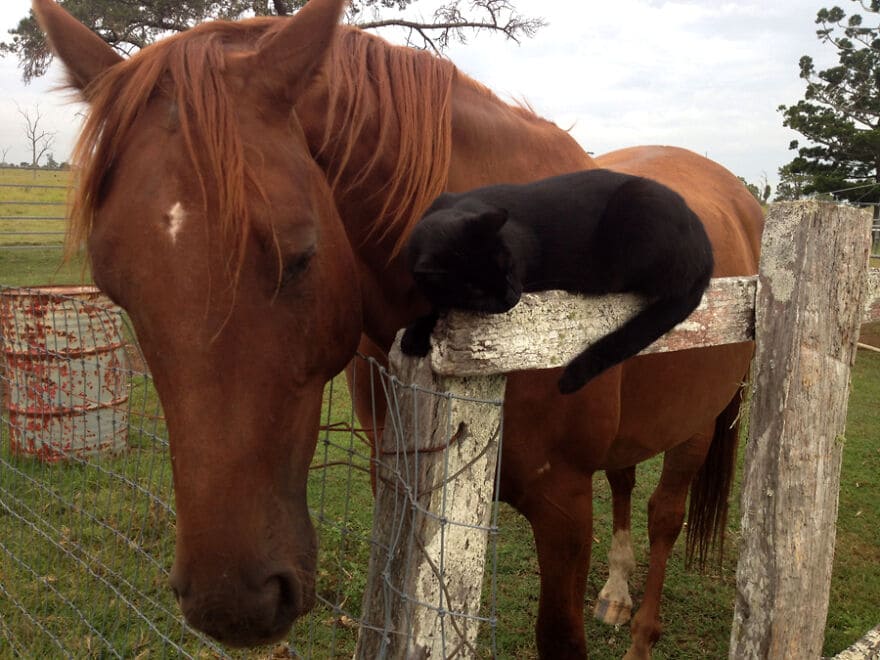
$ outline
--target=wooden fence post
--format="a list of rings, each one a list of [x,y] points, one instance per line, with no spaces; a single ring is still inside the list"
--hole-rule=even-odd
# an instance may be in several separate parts
[[[642,352],[661,352],[757,339],[750,432],[743,491],[743,543],[737,575],[737,601],[731,641],[731,658],[817,658],[823,640],[837,511],[841,449],[850,375],[860,320],[878,315],[879,303],[867,295],[868,214],[851,208],[813,202],[772,205],[767,219],[760,277],[714,279],[696,313]],[[633,295],[583,297],[557,292],[524,295],[520,304],[505,314],[483,316],[451,311],[436,327],[430,359],[410,361],[391,351],[395,376],[387,380],[386,397],[391,404],[380,448],[373,543],[356,657],[362,660],[474,657],[484,558],[491,516],[501,422],[501,402],[506,372],[559,366],[636,313],[643,303]],[[880,286],[876,272],[870,286]]]
[[[391,356],[393,371],[386,394],[389,403],[377,474],[378,488],[374,510],[374,535],[356,657],[363,660],[377,659],[472,658],[477,656],[475,644],[483,582],[483,569],[494,504],[493,495],[501,430],[501,407],[506,379],[502,374],[464,378],[435,376],[427,359],[402,358],[396,344]]]
[[[835,539],[841,460],[850,376],[866,291],[870,214],[853,208],[815,202],[774,204],[767,215],[756,303],[756,351],[752,381],[753,390],[742,494],[742,539],[736,578],[737,592],[729,658],[809,659],[819,657],[823,643]]]

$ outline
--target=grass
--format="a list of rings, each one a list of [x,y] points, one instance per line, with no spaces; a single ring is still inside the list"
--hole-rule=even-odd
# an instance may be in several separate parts
[[[66,191],[63,187],[43,188],[33,186],[65,186],[69,182],[70,172],[48,171],[37,170],[36,177],[31,170],[0,168],[0,285],[31,286],[58,284],[82,284],[90,282],[82,261],[63,263],[61,246],[63,241],[64,221],[21,220],[22,217],[62,217],[65,211]],[[56,235],[27,235],[26,232],[52,232]]]
[[[129,426],[125,453],[48,464],[10,452],[8,423],[0,426],[0,557],[0,595],[10,599],[0,619],[0,658],[11,657],[10,650],[28,657],[58,657],[60,646],[75,657],[104,657],[112,649],[123,657],[150,657],[174,652],[213,658],[223,652],[213,643],[183,627],[167,582],[174,546],[171,474],[161,410],[150,378],[134,378],[125,410],[112,413]],[[297,624],[292,643],[317,658],[352,656],[357,630],[346,623],[358,617],[368,558],[372,507],[368,472],[368,451],[353,435],[331,429],[321,433],[308,490],[320,543],[318,594],[326,602]],[[327,391],[324,418],[327,425],[352,421],[343,379]],[[233,657],[271,657],[273,648],[253,653],[233,653]]]
[[[54,637],[75,657],[107,657],[106,637],[124,657],[154,657],[173,653],[172,641],[197,658],[216,658],[219,651],[183,628],[165,581],[173,553],[173,517],[160,501],[144,495],[150,490],[167,502],[171,500],[170,474],[160,408],[148,378],[133,383],[126,412],[131,428],[127,453],[82,463],[47,465],[9,455],[6,424],[0,427],[0,503],[0,564],[0,657],[58,657],[61,653]],[[327,431],[320,436],[309,486],[309,499],[320,535],[319,595],[338,608],[321,606],[295,627],[293,646],[317,658],[351,657],[357,634],[350,621],[359,615],[360,597],[366,575],[372,507],[365,449],[358,439],[342,431]],[[877,404],[880,399],[880,355],[861,351],[854,367],[842,472],[837,546],[824,655],[840,652],[880,621],[880,449]],[[738,510],[734,501],[725,561],[705,576],[685,571],[681,544],[677,544],[669,563],[663,602],[664,635],[655,649],[657,658],[726,657],[734,596]],[[498,658],[535,658],[533,627],[537,607],[539,574],[528,523],[509,508],[502,505],[498,571],[498,623],[495,640]],[[60,266],[60,250],[0,249],[0,286],[82,282],[80,265]],[[588,584],[587,612],[605,579],[611,526],[610,493],[603,476],[594,479],[595,507],[593,562]],[[659,476],[659,458],[639,466],[633,521],[638,567],[630,586],[637,605],[645,578],[647,547],[645,504]],[[588,618],[586,631],[591,659],[621,658],[629,644],[629,630],[609,628]],[[344,386],[337,380],[325,408],[325,422],[350,422],[351,413]],[[268,648],[236,656],[259,658],[280,657],[285,650]],[[880,342],[880,323],[864,329],[863,340]],[[482,632],[482,657],[491,657],[490,630]],[[134,601],[154,625],[154,630],[124,601]]]
[[[17,169],[0,169],[0,202],[0,246],[46,244],[60,245],[63,240],[66,197],[66,190],[70,180],[70,173],[65,171],[36,171]],[[44,186],[55,186],[50,188]]]

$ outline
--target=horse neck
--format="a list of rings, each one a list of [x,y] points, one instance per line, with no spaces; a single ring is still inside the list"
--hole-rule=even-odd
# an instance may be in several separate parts
[[[305,133],[311,154],[325,174],[332,187],[334,200],[356,257],[359,274],[358,283],[362,294],[365,332],[382,351],[388,351],[398,329],[406,325],[420,313],[426,313],[426,307],[412,312],[415,291],[402,260],[395,251],[400,232],[379,233],[386,200],[386,185],[396,167],[389,150],[378,153],[378,145],[382,139],[398,144],[394,136],[380,135],[379,120],[374,114],[368,115],[359,126],[357,139],[342,142],[341,137],[350,133],[345,123],[349,117],[346,107],[353,103],[352,99],[335,97],[336,112],[327,111],[333,95],[323,84],[311,87],[298,101],[295,110]],[[372,94],[367,86],[358,91],[366,96]],[[373,100],[369,98],[357,100],[369,105]],[[369,163],[371,167],[365,177],[364,172]],[[341,170],[339,164],[343,159],[345,164]]]
[[[398,172],[397,156],[403,143],[412,144],[413,135],[401,135],[398,122],[382,124],[378,113],[360,113],[358,134],[353,140],[346,124],[356,103],[368,107],[379,102],[369,85],[356,86],[357,100],[336,96],[326,86],[318,85],[309,90],[298,102],[296,109],[313,155],[334,186],[334,198],[361,268],[361,288],[364,295],[365,326],[369,335],[383,348],[389,347],[396,331],[427,311],[427,304],[418,294],[400,255],[400,248],[411,227],[433,199],[433,195],[414,205],[402,223],[390,223],[388,217],[388,192],[396,189],[388,183]],[[522,109],[511,107],[459,72],[452,71],[445,103],[438,103],[440,112],[431,119],[431,134],[421,136],[431,141],[420,153],[449,164],[444,170],[435,172],[432,184],[403,182],[396,191],[422,190],[431,185],[437,191],[460,191],[498,182],[525,182],[561,173],[596,167],[593,161],[568,133]],[[338,169],[339,155],[344,154],[345,167]],[[334,98],[337,108],[327,111]],[[349,136],[343,144],[336,136]]]
[[[387,263],[393,254],[395,242],[400,236],[399,232],[380,233],[377,226],[384,226],[390,181],[394,175],[396,162],[395,155],[400,143],[399,135],[382,127],[377,113],[370,113],[368,117],[359,119],[356,138],[347,140],[349,115],[346,107],[354,101],[344,98],[336,98],[337,112],[328,112],[327,108],[331,101],[330,91],[324,88],[313,89],[297,103],[296,110],[304,129],[311,153],[332,186],[335,201],[353,247],[376,264]],[[371,106],[374,99],[369,98],[356,101]],[[368,88],[358,92],[363,96],[372,97]],[[344,166],[340,168],[339,163],[344,160]]]
[[[360,128],[352,138],[346,125],[355,105],[373,107],[377,105],[376,93],[369,85],[357,86],[357,99],[336,96],[336,111],[327,112],[332,96],[327,86],[316,86],[296,105],[312,152],[333,185],[335,199],[355,248],[377,258],[383,268],[399,249],[401,240],[433,199],[433,194],[414,207],[405,222],[388,228],[388,193],[396,191],[389,183],[390,176],[400,178],[397,159],[403,141],[432,142],[420,151],[420,156],[449,163],[447,168],[435,171],[432,184],[404,182],[396,192],[433,186],[437,191],[461,191],[500,182],[520,183],[568,172],[596,167],[595,162],[566,131],[524,109],[508,105],[460,72],[453,71],[449,84],[447,110],[439,109],[436,117],[431,118],[431,134],[401,136],[399,122],[381,124],[378,111],[358,120]],[[336,166],[341,153],[345,156],[345,166],[341,170]]]
[[[497,183],[525,183],[550,176],[597,167],[596,163],[568,133],[552,123],[537,116],[529,110],[508,105],[470,79],[460,75],[454,87],[452,114],[453,149],[447,189],[454,192]]]

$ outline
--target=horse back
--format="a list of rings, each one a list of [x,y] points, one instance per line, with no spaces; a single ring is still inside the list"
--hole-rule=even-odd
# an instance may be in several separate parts
[[[703,222],[712,244],[715,258],[714,278],[757,274],[761,235],[763,228],[763,212],[757,201],[733,174],[718,164],[688,150],[672,147],[645,146],[623,149],[600,156],[596,159],[598,166],[655,180],[678,192]]]
[[[620,387],[620,423],[615,440],[603,461],[603,467],[615,468],[645,459],[650,450],[662,451],[695,434],[711,433],[717,416],[731,401],[746,378],[754,344],[746,343],[640,356],[626,362],[622,368]],[[736,177],[718,164],[687,150],[669,147],[633,147],[601,156],[596,160],[600,166],[653,179],[677,191],[702,221],[713,247],[715,265],[713,277],[745,276],[757,273],[763,218],[761,206]]]

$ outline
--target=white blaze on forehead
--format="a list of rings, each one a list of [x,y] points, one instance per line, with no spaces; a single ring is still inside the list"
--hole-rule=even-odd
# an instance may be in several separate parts
[[[166,213],[167,230],[173,242],[176,242],[177,236],[182,227],[184,221],[186,217],[186,213],[181,203],[178,200]]]

